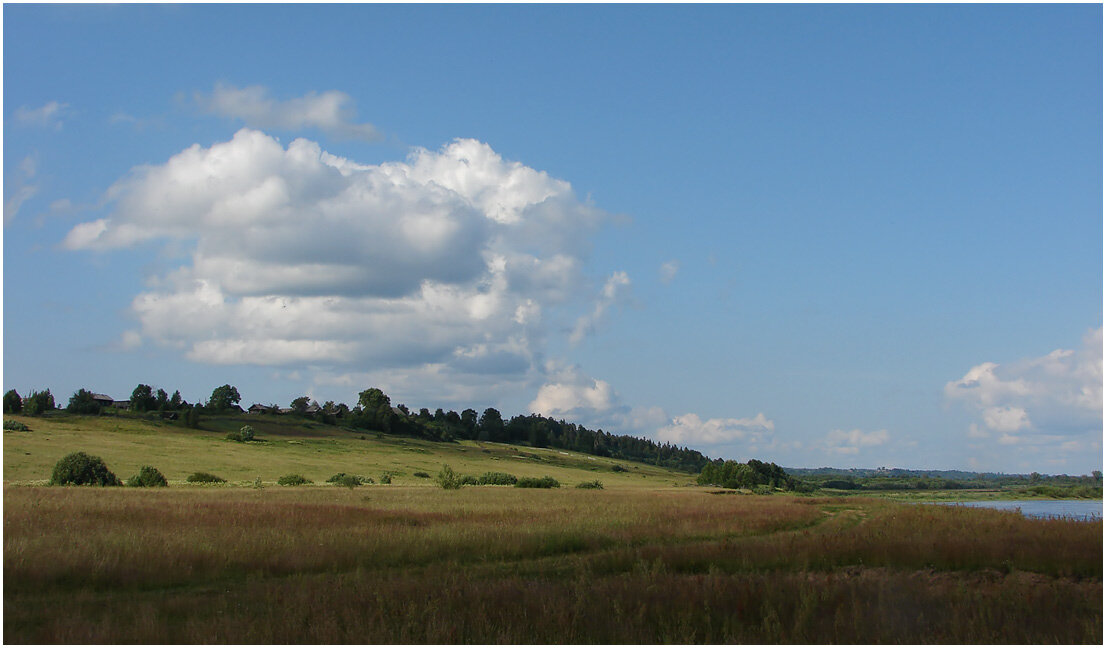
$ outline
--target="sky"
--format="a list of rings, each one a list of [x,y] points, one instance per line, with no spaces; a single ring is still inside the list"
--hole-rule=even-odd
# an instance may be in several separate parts
[[[3,5],[3,389],[49,389],[62,404],[80,387],[125,400],[140,382],[202,402],[217,385],[235,384],[244,402],[286,405],[298,396],[355,404],[358,392],[374,386],[411,408],[497,408],[506,416],[535,413],[696,449],[713,458],[760,459],[791,467],[877,467],[1083,474],[1102,469],[1103,170],[1101,5]]]

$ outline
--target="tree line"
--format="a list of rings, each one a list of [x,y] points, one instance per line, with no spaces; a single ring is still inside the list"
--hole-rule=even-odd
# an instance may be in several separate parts
[[[701,471],[711,460],[698,451],[648,439],[590,429],[582,425],[535,414],[513,416],[507,420],[496,408],[487,408],[481,414],[470,408],[459,412],[438,408],[432,413],[427,407],[414,411],[402,404],[393,406],[390,397],[377,387],[361,391],[353,407],[329,401],[321,405],[305,396],[293,400],[288,411],[292,414],[334,425],[389,434],[413,436],[435,441],[473,440],[526,445],[538,448],[551,448],[644,463],[694,473]],[[131,394],[128,410],[138,413],[159,413],[163,418],[178,419],[190,427],[198,427],[200,416],[242,411],[240,392],[230,384],[215,388],[206,403],[190,404],[181,397],[179,390],[170,395],[163,389],[140,383]],[[37,415],[56,409],[48,389],[22,399],[14,389],[4,395],[4,412]],[[65,409],[71,413],[93,415],[102,414],[103,408],[91,392],[82,388],[74,393]],[[274,405],[263,409],[267,412],[282,411]]]

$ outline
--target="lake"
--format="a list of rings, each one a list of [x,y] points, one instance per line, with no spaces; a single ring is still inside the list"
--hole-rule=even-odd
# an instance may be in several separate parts
[[[1103,502],[1099,500],[993,500],[989,501],[942,502],[942,504],[989,508],[1001,510],[1018,510],[1027,517],[1040,518],[1049,518],[1058,517],[1085,520],[1101,520],[1103,516]]]

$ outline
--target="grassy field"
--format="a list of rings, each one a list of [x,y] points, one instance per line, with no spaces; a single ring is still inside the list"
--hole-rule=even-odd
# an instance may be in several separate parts
[[[319,484],[340,471],[378,479],[385,471],[393,474],[393,485],[430,485],[432,480],[413,476],[417,471],[435,476],[446,463],[459,473],[477,476],[485,472],[508,472],[519,477],[551,476],[568,486],[598,479],[606,486],[651,488],[694,483],[694,476],[662,468],[565,451],[476,442],[438,443],[329,426],[290,417],[241,415],[203,418],[201,430],[190,430],[176,423],[150,421],[126,416],[91,417],[60,415],[48,417],[4,417],[27,424],[31,432],[4,431],[4,482],[11,484],[46,484],[56,461],[75,450],[101,457],[118,478],[125,479],[147,464],[159,469],[171,483],[183,484],[187,476],[197,471],[208,471],[235,483],[252,484],[258,478],[271,485],[283,474],[298,473]],[[226,433],[247,424],[254,428],[258,441],[239,443],[225,439]],[[627,472],[614,472],[615,464],[627,467]]]
[[[691,486],[686,475],[625,463],[626,473],[614,473],[608,460],[504,446],[441,445],[307,429],[257,427],[264,444],[224,442],[218,424],[230,430],[237,420],[213,421],[215,429],[198,432],[115,419],[25,419],[33,433],[4,433],[4,641],[8,643],[1061,643],[1102,644],[1102,523],[1026,519],[1013,512],[909,504],[879,499],[740,495]],[[36,486],[58,457],[75,449],[99,455],[122,477],[151,462],[174,482],[165,489]],[[521,475],[553,475],[567,485],[600,478],[604,490],[469,487],[447,492],[411,475],[419,469],[434,473],[444,462],[469,475],[494,470]],[[375,476],[385,470],[402,471],[393,484],[348,489],[332,486],[281,487],[271,484],[280,473],[301,472],[319,481],[340,470]],[[194,470],[207,470],[248,485],[260,474],[266,487],[183,485],[180,480]]]

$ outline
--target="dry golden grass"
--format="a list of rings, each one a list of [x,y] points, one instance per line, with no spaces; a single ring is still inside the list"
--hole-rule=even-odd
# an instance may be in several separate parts
[[[712,495],[700,489],[632,489],[536,491],[493,486],[449,491],[425,488],[172,488],[164,490],[10,487],[4,489],[4,642],[14,643],[883,643],[1102,643],[1102,524],[1037,521],[998,511],[903,505],[885,501]]]

